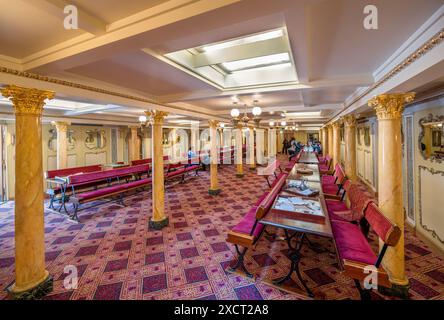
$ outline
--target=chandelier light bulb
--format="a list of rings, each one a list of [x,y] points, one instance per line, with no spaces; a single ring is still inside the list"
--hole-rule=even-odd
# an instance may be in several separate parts
[[[255,106],[254,108],[253,106],[252,112],[254,116],[258,116],[261,115],[262,111],[260,107],[259,106]]]
[[[237,118],[240,114],[240,113],[239,109],[234,108],[234,109],[231,110],[231,115],[233,118]]]
[[[270,121],[269,124],[270,126],[274,126],[275,124],[275,122],[274,121]]]
[[[139,117],[139,122],[145,123],[147,121],[147,117],[143,115],[142,115],[140,116]]]
[[[281,121],[281,126],[286,126],[286,121]]]

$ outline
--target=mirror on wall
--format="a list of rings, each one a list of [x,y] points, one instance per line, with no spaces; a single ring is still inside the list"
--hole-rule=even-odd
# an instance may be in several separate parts
[[[419,120],[421,131],[419,135],[418,144],[419,149],[424,159],[429,160],[435,161],[439,162],[444,161],[444,116],[434,116],[430,113],[428,116],[423,118]]]
[[[106,143],[105,130],[100,130],[95,129],[91,130],[87,130],[86,132],[85,147],[91,150],[102,149],[106,147]]]
[[[48,149],[55,152],[57,151],[57,130],[55,129],[51,129],[49,130]],[[76,140],[74,135],[75,131],[73,130],[67,130],[67,150],[70,151],[75,150]]]

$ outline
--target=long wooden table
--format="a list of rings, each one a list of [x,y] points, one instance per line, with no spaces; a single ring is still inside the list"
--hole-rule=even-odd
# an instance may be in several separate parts
[[[315,164],[319,164],[318,158],[314,152],[308,152],[302,151],[301,155],[299,159],[298,163]]]
[[[293,167],[291,171],[290,171],[287,179],[290,180],[297,180],[304,179],[308,181],[316,182],[320,182],[321,179],[318,165],[314,164],[306,164],[297,162]],[[298,172],[298,169],[308,169],[313,171],[313,174],[303,174]]]
[[[305,240],[310,246],[315,247],[315,245],[308,239],[307,235],[315,235],[328,238],[333,237],[328,213],[319,178],[318,181],[308,181],[307,185],[311,188],[319,190],[319,193],[310,198],[319,202],[321,208],[325,219],[323,223],[306,221],[296,217],[293,211],[274,211],[272,207],[270,211],[264,218],[259,221],[261,224],[276,227],[284,230],[285,235],[284,239],[287,243],[289,251],[289,256],[291,263],[290,269],[287,275],[273,281],[274,284],[280,286],[290,279],[294,271],[310,298],[314,296],[312,291],[307,285],[302,277],[299,269],[299,265],[301,257],[300,252]],[[303,198],[307,198],[283,191],[280,195]],[[287,186],[289,180],[295,180],[299,175],[290,173],[287,182]],[[319,177],[319,170],[317,165],[313,169],[315,177]],[[291,172],[302,165],[297,162]],[[296,243],[293,245],[293,239],[296,239]]]

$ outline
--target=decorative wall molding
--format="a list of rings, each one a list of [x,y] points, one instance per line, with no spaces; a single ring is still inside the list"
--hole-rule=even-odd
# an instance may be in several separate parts
[[[444,244],[444,239],[441,238],[436,231],[429,226],[425,225],[423,221],[422,205],[421,192],[422,183],[421,180],[421,170],[427,171],[433,175],[440,175],[444,178],[444,171],[435,170],[434,168],[429,168],[421,165],[417,168],[419,168],[419,174],[418,180],[419,194],[418,199],[419,197],[419,222],[422,228],[428,232],[442,244]]]

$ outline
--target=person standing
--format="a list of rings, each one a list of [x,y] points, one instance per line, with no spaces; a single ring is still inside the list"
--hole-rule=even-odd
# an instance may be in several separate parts
[[[284,137],[282,148],[282,154],[288,154],[287,150],[289,146],[289,145],[288,141],[286,137]]]

